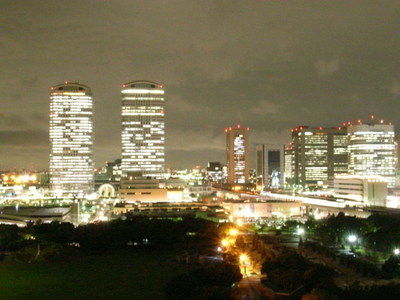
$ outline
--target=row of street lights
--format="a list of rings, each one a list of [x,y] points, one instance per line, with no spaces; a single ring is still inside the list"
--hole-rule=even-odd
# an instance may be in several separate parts
[[[228,251],[230,247],[235,245],[236,241],[236,238],[239,233],[239,231],[235,228],[230,228],[227,232],[227,236],[221,240],[220,245],[217,249],[219,252]],[[239,256],[239,264],[240,266],[243,270],[243,274],[247,274],[247,268],[250,264],[250,260],[247,254],[243,253],[242,252]]]

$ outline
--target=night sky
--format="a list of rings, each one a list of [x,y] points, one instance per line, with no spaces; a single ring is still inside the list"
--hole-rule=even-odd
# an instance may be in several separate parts
[[[65,81],[78,81],[91,87],[95,103],[95,141],[94,154],[96,166],[102,166],[105,160],[113,160],[120,157],[120,112],[121,108],[120,91],[122,83],[143,78],[164,84],[166,92],[166,153],[167,167],[189,167],[198,164],[205,166],[207,161],[225,161],[224,150],[225,144],[224,127],[236,124],[250,127],[250,143],[285,143],[289,141],[289,129],[298,125],[323,126],[338,126],[342,122],[366,117],[371,114],[392,122],[400,130],[400,0],[357,1],[349,0],[321,1],[271,1],[203,1],[70,0],[66,1],[50,0],[23,1],[0,0],[0,169],[19,168],[48,169],[49,142],[48,137],[49,95],[50,87]]]

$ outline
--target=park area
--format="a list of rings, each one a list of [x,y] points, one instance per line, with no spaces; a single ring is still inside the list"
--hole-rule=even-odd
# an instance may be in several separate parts
[[[172,278],[187,271],[190,267],[173,261],[175,257],[173,252],[151,251],[135,251],[121,250],[110,253],[93,255],[80,254],[71,255],[49,262],[19,263],[7,259],[0,263],[0,299],[133,299],[137,300],[146,299],[163,299],[163,290],[167,282]]]

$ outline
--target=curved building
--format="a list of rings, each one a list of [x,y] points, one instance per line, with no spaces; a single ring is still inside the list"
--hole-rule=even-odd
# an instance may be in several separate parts
[[[160,178],[164,176],[165,153],[164,110],[164,91],[162,85],[151,81],[139,80],[124,84],[121,92],[122,102],[122,161],[121,163],[122,175],[125,176],[129,173],[134,173],[145,176]]]
[[[76,196],[80,197],[86,194],[93,192],[94,188],[93,161],[92,153],[93,141],[93,102],[91,89],[85,85],[77,83],[69,83],[68,82],[51,87],[50,98],[50,144],[51,148],[50,157],[50,188],[55,194]]]
[[[372,119],[371,123],[362,124],[361,121],[355,125],[351,125],[347,127],[349,142],[349,174],[354,175],[378,175],[384,177],[389,187],[394,187],[396,178],[396,164],[397,166],[396,154],[395,135],[394,126],[390,123],[382,120],[376,121]]]

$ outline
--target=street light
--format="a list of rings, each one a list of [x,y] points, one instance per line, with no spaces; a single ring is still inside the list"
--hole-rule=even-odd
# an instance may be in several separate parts
[[[248,265],[248,261],[249,259],[247,255],[243,253],[239,256],[239,258],[240,262],[243,267],[243,272],[246,276],[247,271],[246,273],[246,266]]]
[[[229,231],[229,235],[234,236],[236,236],[238,234],[238,230],[234,228],[231,228]]]
[[[248,256],[246,254],[242,253],[239,258],[242,263],[246,262],[248,260]]]
[[[357,236],[353,234],[352,234],[348,236],[347,239],[350,243],[353,243],[357,241]]]
[[[399,248],[395,248],[393,252],[394,252],[394,255],[399,255],[400,253],[400,249]]]
[[[221,241],[221,245],[224,247],[228,247],[230,243],[228,239],[224,239]]]
[[[297,235],[301,235],[300,236],[304,234],[305,232],[304,228],[300,227],[298,228],[297,229]]]

